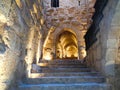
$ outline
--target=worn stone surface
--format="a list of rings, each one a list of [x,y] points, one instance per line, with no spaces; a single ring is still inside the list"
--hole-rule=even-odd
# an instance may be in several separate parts
[[[17,82],[24,76],[30,77],[28,76],[31,72],[33,62],[34,64],[39,63],[39,59],[43,59],[42,58],[44,51],[43,46],[48,52],[48,53],[51,57],[55,57],[55,53],[56,53],[55,49],[56,43],[59,39],[58,38],[62,32],[67,31],[72,32],[74,37],[74,34],[77,40],[73,40],[78,43],[78,48],[79,60],[81,58],[83,53],[82,50],[85,51],[85,45],[84,36],[86,33],[91,24],[93,24],[92,16],[93,16],[96,10],[93,8],[95,4],[96,0],[88,0],[87,4],[84,0],[80,0],[80,4],[77,0],[60,0],[60,6],[59,8],[55,8],[51,7],[51,3],[49,2],[52,0],[44,0],[44,2],[40,2],[43,0],[0,0],[0,87],[1,85],[0,90],[10,90],[14,88],[12,87],[16,87]],[[90,36],[90,42],[92,38],[96,38],[98,40],[97,41],[93,43],[91,47],[87,50],[87,54],[86,61],[88,65],[89,66],[97,70],[103,72],[101,73],[107,77],[107,82],[112,84],[113,86],[113,90],[119,90],[120,88],[120,54],[120,20],[119,22],[120,16],[120,1],[118,0],[108,0],[108,2],[105,8],[102,13],[103,17],[102,20],[96,29],[101,29],[97,32],[93,32],[92,34],[96,36],[94,37]],[[72,39],[76,39],[73,37],[71,35]],[[94,22],[95,25],[98,22]],[[100,2],[100,6],[101,4],[103,2]],[[68,39],[65,40],[68,41]]]
[[[43,9],[47,12],[44,14],[46,22],[45,25],[45,27],[48,27],[43,30],[48,33],[45,34],[46,39],[45,40],[43,51],[43,53],[46,53],[47,53],[46,48],[50,48],[52,53],[54,54],[54,57],[51,58],[54,58],[58,56],[55,54],[57,50],[54,46],[57,46],[57,42],[59,38],[59,35],[64,31],[68,31],[73,32],[76,36],[78,40],[78,42],[76,46],[78,46],[77,49],[77,52],[80,54],[76,57],[82,60],[85,57],[81,57],[80,52],[81,54],[81,51],[78,47],[82,47],[86,48],[85,47],[84,37],[85,33],[90,26],[92,22],[92,17],[95,11],[94,6],[96,0],[89,0],[87,1],[81,0],[79,4],[79,1],[76,1],[64,0],[64,2],[61,0],[59,2],[59,7],[56,8],[52,7],[51,6],[51,1],[49,0],[44,0],[44,3],[43,1],[45,8]],[[54,28],[54,32],[50,33],[52,29],[53,26]],[[43,59],[45,57],[48,56],[43,54]],[[64,58],[65,55],[64,55],[60,58]],[[62,50],[63,53],[66,50]]]
[[[100,32],[97,33],[96,38],[97,36],[97,41],[91,46],[87,52],[88,54],[87,58],[88,62],[88,64],[90,67],[92,63],[92,66],[96,68],[96,69],[100,71],[108,77],[107,81],[113,85],[113,90],[118,90],[120,89],[119,86],[119,77],[120,79],[119,74],[120,73],[119,71],[120,69],[119,64],[120,66],[119,61],[119,40],[120,34],[119,25],[120,21],[118,19],[120,18],[119,16],[120,10],[118,10],[119,5],[119,1],[115,2],[111,0],[112,1],[109,1],[107,5],[103,11],[103,14],[104,16],[101,22],[99,28],[100,26]],[[111,8],[109,8],[110,6]],[[112,4],[112,7],[111,6]]]
[[[39,42],[40,32],[40,28],[39,30],[40,25],[40,22],[35,22],[38,21],[36,16],[35,14],[36,10],[33,6],[31,8],[30,4],[33,5],[33,3],[32,2],[17,0],[1,0],[0,3],[0,59],[1,57],[0,62],[0,90],[13,90],[13,86],[15,88],[17,83],[25,73],[26,71],[25,67],[28,66],[30,61],[26,60],[26,58],[24,58],[29,56],[29,53],[33,52],[29,58],[27,59],[32,59],[31,63],[32,63],[37,59],[35,58],[40,56],[35,55],[39,52],[38,43],[35,42]],[[33,28],[34,35],[28,36],[31,30],[29,29]],[[30,42],[32,46],[30,48],[27,46]],[[34,40],[33,41],[29,41],[28,37],[32,37],[30,39]],[[28,48],[33,50],[31,51],[29,51],[25,49]],[[41,11],[38,12],[41,14],[39,17],[40,18],[42,17]],[[40,5],[40,1],[36,1],[37,4],[39,2]],[[39,26],[37,26],[37,23],[38,25],[39,23]],[[37,5],[36,6],[38,9]],[[33,55],[34,57],[31,56]],[[33,14],[34,13],[34,16]],[[33,48],[34,47],[36,48]]]
[[[110,87],[110,85],[105,83],[105,79],[99,73],[95,71],[92,71],[90,68],[86,67],[85,63],[84,63],[79,60],[70,59],[68,60],[63,60],[59,59],[61,60],[56,60],[50,61],[44,60],[39,63],[39,66],[45,65],[46,62],[46,66],[41,67],[42,70],[39,72],[35,71],[37,72],[31,73],[31,74],[30,78],[26,78],[19,87],[20,90],[27,90],[25,89],[34,90],[41,89],[46,90],[50,89],[50,88],[54,90],[60,90],[62,89],[69,90],[67,89],[72,90],[91,90],[89,89],[95,90],[93,89],[102,90],[111,90]],[[54,68],[54,65],[56,65],[56,68]],[[73,68],[69,68],[71,67],[71,64]],[[62,66],[64,67],[61,67]],[[83,66],[85,67],[82,67]]]

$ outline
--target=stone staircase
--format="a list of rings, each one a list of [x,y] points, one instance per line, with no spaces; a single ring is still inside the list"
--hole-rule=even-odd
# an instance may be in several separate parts
[[[42,61],[37,65],[41,67],[41,70],[36,72],[34,70],[31,74],[30,78],[25,78],[19,86],[19,90],[111,90],[111,89],[110,85],[106,84],[105,81],[105,77],[103,77],[100,73],[90,69],[83,63],[79,60],[57,60],[49,61],[43,60],[45,61]]]

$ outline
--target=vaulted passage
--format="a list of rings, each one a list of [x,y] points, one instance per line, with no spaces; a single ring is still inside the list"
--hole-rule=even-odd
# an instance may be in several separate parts
[[[59,35],[57,40],[56,41],[56,52],[57,56],[56,54],[57,58],[66,59],[77,59],[78,57],[78,45],[76,36],[72,33],[67,31],[62,32],[60,35]]]
[[[120,90],[120,19],[120,0],[0,0],[0,90]]]

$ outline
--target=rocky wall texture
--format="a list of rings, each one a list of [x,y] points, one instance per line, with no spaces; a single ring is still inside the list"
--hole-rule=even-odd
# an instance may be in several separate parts
[[[35,59],[36,56],[34,55],[39,52],[38,47],[39,49],[39,42],[41,35],[40,36],[41,25],[42,9],[41,1],[39,0],[32,1],[30,2],[27,0],[1,0],[0,3],[0,87],[1,85],[0,90],[13,90],[19,80],[25,75],[26,69],[25,69],[28,65],[29,62],[33,63]],[[31,57],[27,58],[25,58],[29,56],[29,53],[31,53]],[[37,57],[39,58],[40,56],[38,55]],[[29,33],[34,32],[31,34]],[[28,60],[33,60],[31,61]]]
[[[52,7],[51,4],[52,4],[51,0],[44,0],[43,5],[44,3],[45,8],[44,9],[45,13],[44,14],[45,20],[45,24],[43,29],[44,33],[44,46],[43,51],[44,53],[48,53],[47,48],[51,49],[51,51],[49,53],[52,52],[54,55],[50,55],[48,56],[56,58],[55,50],[57,51],[55,47],[57,44],[57,42],[56,42],[59,35],[64,31],[69,31],[75,34],[77,38],[78,44],[78,53],[80,54],[82,50],[79,49],[82,47],[86,48],[85,47],[85,45],[84,36],[92,22],[92,17],[95,11],[94,6],[96,0],[80,0],[80,2],[77,0],[74,1],[70,0],[59,0],[59,7]],[[82,60],[83,59],[84,59],[82,55],[78,55],[78,58]],[[47,56],[45,55],[43,55],[43,58]]]
[[[57,27],[60,25],[66,23],[64,24],[69,24],[70,26],[75,25],[73,26],[78,27],[78,31],[79,30],[83,31],[82,30],[86,31],[90,25],[92,21],[91,17],[92,17],[95,11],[94,6],[94,5],[96,1],[97,0],[81,0],[80,2],[80,6],[79,3],[77,0],[74,1],[70,0],[64,0],[64,2],[61,0],[59,2],[60,5],[57,8],[51,7],[51,0],[44,0],[44,4],[45,8],[44,7],[45,13],[45,19],[47,22],[46,21],[46,26],[48,29],[49,30],[52,26]]]

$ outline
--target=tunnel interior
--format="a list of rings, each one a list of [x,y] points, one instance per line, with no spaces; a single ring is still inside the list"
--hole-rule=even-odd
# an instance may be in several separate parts
[[[68,31],[66,31],[62,32],[58,37],[58,40],[56,40],[56,54],[57,58],[66,59],[77,59],[78,57],[78,45],[76,36],[72,33]]]

